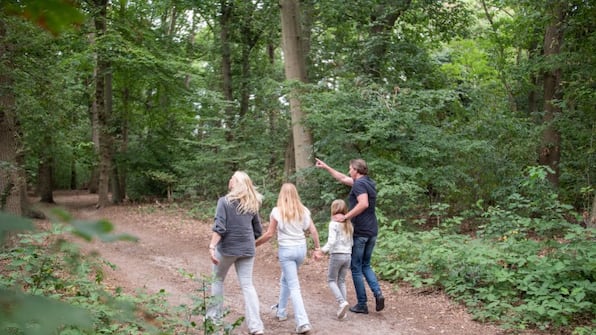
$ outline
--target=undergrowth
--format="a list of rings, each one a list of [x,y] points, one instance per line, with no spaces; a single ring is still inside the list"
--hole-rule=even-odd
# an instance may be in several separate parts
[[[242,323],[242,318],[230,323],[215,323],[203,317],[211,298],[207,293],[211,278],[198,278],[183,271],[180,275],[196,282],[197,290],[190,305],[169,306],[165,290],[153,295],[140,291],[135,294],[124,294],[120,288],[109,288],[104,285],[104,268],[115,266],[94,255],[84,255],[77,245],[64,237],[75,235],[86,239],[99,238],[107,242],[117,240],[136,240],[132,236],[112,234],[113,226],[107,221],[86,222],[73,220],[67,213],[57,211],[57,216],[61,222],[54,223],[50,229],[24,232],[12,238],[10,244],[3,244],[0,256],[0,333],[17,335],[42,334],[74,335],[79,334],[228,334]],[[3,224],[0,228],[0,240],[9,231],[32,229],[32,225],[26,220],[0,212]]]
[[[475,237],[456,233],[448,221],[428,231],[407,232],[403,228],[403,220],[383,225],[380,230],[375,257],[375,266],[380,277],[393,282],[404,281],[416,287],[438,288],[443,290],[453,299],[464,304],[476,320],[495,323],[512,332],[528,329],[537,329],[552,333],[582,335],[596,333],[596,231],[565,220],[571,209],[559,203],[556,196],[543,190],[532,192],[537,189],[532,183],[524,183],[520,189],[525,192],[512,194],[502,205],[486,209],[481,219],[484,223]],[[461,218],[450,222],[463,222]]]

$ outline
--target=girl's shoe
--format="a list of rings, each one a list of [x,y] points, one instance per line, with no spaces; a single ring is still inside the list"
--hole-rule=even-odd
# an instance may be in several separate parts
[[[349,306],[349,305],[347,301],[343,301],[340,305],[338,310],[336,314],[338,319],[344,319],[347,313]]]

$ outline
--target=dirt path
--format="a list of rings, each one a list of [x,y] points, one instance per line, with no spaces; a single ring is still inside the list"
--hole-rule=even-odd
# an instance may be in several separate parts
[[[71,211],[77,218],[86,219],[106,218],[116,225],[117,231],[129,233],[139,238],[138,243],[120,242],[106,244],[95,242],[85,247],[99,252],[103,258],[116,265],[117,269],[107,271],[106,282],[111,286],[122,287],[125,291],[132,292],[141,289],[149,293],[156,293],[163,289],[168,293],[168,299],[174,306],[185,303],[189,304],[192,296],[197,294],[197,283],[179,273],[181,269],[198,277],[211,274],[211,265],[207,251],[211,222],[201,222],[189,218],[183,209],[152,205],[136,205],[116,206],[98,210],[93,206],[96,202],[95,196],[82,193],[56,193],[54,197],[58,205]],[[399,335],[435,334],[458,335],[491,335],[504,334],[496,327],[473,322],[463,308],[451,302],[439,293],[421,294],[409,288],[382,282],[387,308],[381,312],[374,312],[374,300],[369,302],[369,315],[349,313],[347,320],[339,321],[335,319],[336,304],[326,283],[326,260],[316,262],[310,258],[300,269],[302,292],[308,314],[313,327],[311,334],[374,335],[394,334]],[[270,311],[270,306],[276,303],[279,290],[279,277],[280,271],[273,245],[269,243],[259,248],[255,268],[254,280],[260,300],[262,317],[265,324],[266,334],[294,334],[295,325],[292,318],[284,322],[278,322]],[[235,274],[232,270],[225,281],[225,303],[231,310],[229,317],[235,319],[243,315],[242,299]],[[351,279],[348,283],[348,297],[355,298]],[[248,334],[244,323],[234,334]]]

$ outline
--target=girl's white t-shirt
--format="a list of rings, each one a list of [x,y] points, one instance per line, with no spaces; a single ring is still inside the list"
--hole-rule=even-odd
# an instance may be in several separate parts
[[[277,221],[277,231],[278,243],[280,247],[289,247],[302,245],[306,243],[305,232],[310,227],[310,211],[305,207],[302,222],[295,221],[293,222],[284,222],[278,207],[274,207],[270,215],[273,218]]]

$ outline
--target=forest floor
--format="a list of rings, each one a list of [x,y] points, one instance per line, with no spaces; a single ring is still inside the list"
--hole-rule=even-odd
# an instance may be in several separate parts
[[[102,258],[115,265],[115,269],[107,268],[105,282],[108,287],[121,287],[125,292],[134,293],[139,290],[151,294],[164,289],[171,305],[192,304],[191,297],[198,296],[199,284],[180,272],[192,273],[197,279],[210,275],[212,266],[207,249],[211,234],[211,221],[202,221],[191,218],[186,210],[173,205],[153,204],[129,204],[96,209],[97,196],[81,191],[55,192],[54,199],[59,207],[66,209],[78,219],[107,219],[115,225],[117,233],[127,233],[137,237],[139,242],[126,242],[102,243],[97,241],[89,243],[80,242],[85,251],[98,251]],[[382,312],[375,312],[374,299],[369,291],[369,315],[349,313],[346,320],[338,321],[335,316],[337,306],[326,282],[327,257],[316,262],[310,257],[299,271],[304,302],[313,330],[310,334],[375,335],[395,334],[400,335],[436,334],[455,335],[496,335],[507,333],[494,325],[475,322],[462,306],[452,301],[439,291],[426,291],[413,288],[401,283],[397,284],[381,281],[386,307]],[[268,243],[258,248],[254,272],[254,281],[259,298],[262,318],[265,325],[265,334],[295,334],[295,327],[290,304],[289,308],[290,318],[283,322],[277,321],[269,308],[278,301],[280,270],[274,244]],[[232,322],[243,315],[243,300],[235,273],[232,268],[225,281],[225,304],[230,310],[228,317]],[[355,297],[350,275],[347,284],[350,303],[354,305]],[[243,322],[232,334],[247,334],[248,330]]]

